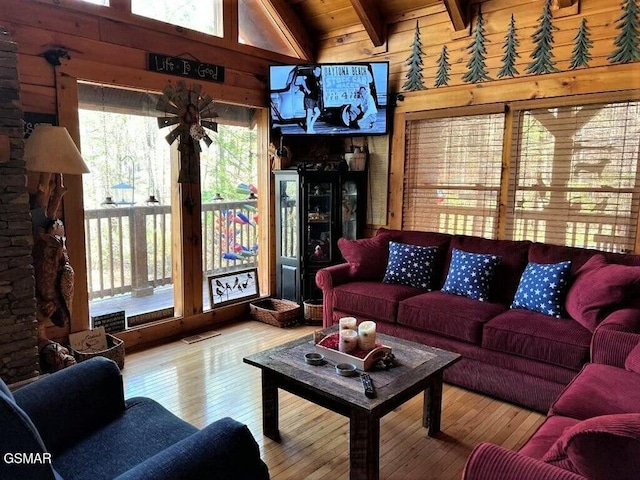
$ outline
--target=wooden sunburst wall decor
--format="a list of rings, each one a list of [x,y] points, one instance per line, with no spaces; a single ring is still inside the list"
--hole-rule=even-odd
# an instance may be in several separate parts
[[[214,102],[211,96],[201,91],[201,85],[195,84],[189,87],[183,82],[177,82],[175,89],[170,83],[165,88],[155,108],[160,111],[166,115],[157,119],[159,128],[175,126],[165,138],[170,145],[179,140],[178,150],[181,154],[181,162],[178,183],[199,183],[199,155],[202,150],[200,146],[200,141],[204,141],[208,148],[213,142],[206,130],[217,132],[217,123],[213,120],[219,116],[214,110]]]

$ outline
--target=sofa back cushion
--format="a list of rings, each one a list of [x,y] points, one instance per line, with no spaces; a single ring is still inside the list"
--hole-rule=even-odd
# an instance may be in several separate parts
[[[491,301],[499,302],[507,306],[511,304],[521,276],[527,264],[528,250],[531,242],[527,241],[495,240],[471,236],[459,236],[452,237],[447,261],[446,274],[451,257],[451,253],[454,248],[468,252],[498,255],[501,259],[496,268],[491,291]]]
[[[448,263],[447,258],[449,245],[453,235],[435,232],[427,232],[411,230],[396,230],[381,228],[376,232],[376,237],[382,235],[388,235],[391,241],[413,245],[431,247],[429,246],[437,247],[437,252],[433,270],[434,274],[433,283],[433,289],[440,289],[445,277],[444,273],[445,263]]]
[[[541,243],[533,243],[529,250],[529,261],[539,263],[556,263],[564,261],[571,261],[571,278],[572,280],[578,271],[593,255],[601,252],[597,250],[574,247],[563,246]]]
[[[594,417],[583,421],[570,428],[566,429],[543,458],[543,461],[584,476],[592,480],[626,480],[637,479],[640,471],[640,414],[614,414]]]
[[[590,331],[594,331],[600,322],[612,311],[624,305],[626,301],[637,295],[640,287],[640,266],[631,266],[609,263],[604,254],[595,254],[576,272],[575,279],[567,295],[565,308],[568,314]]]
[[[350,274],[354,280],[363,280],[380,281],[384,276],[388,261],[390,236],[386,235],[378,235],[372,238],[367,238],[356,240],[351,240],[344,238],[338,239],[338,247],[343,257],[350,264]]]

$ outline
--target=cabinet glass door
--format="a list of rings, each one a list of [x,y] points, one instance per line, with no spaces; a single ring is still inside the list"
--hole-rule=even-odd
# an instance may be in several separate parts
[[[356,181],[347,181],[342,184],[341,201],[341,205],[342,237],[353,240],[357,238],[358,220],[357,205],[358,207],[358,187]]]
[[[307,186],[307,210],[308,214],[307,223],[307,257],[311,263],[326,263],[332,261],[331,231],[333,208],[332,202],[333,196],[332,183],[324,181],[310,181]]]
[[[280,254],[282,257],[297,258],[298,253],[298,193],[297,182],[293,180],[282,180],[280,183],[280,219],[280,229],[281,249]]]

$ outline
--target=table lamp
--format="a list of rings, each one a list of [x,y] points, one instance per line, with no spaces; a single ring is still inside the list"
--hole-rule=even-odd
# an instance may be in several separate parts
[[[35,197],[35,201],[32,210],[42,208],[42,212],[48,220],[55,218],[63,196],[66,192],[66,187],[64,187],[62,174],[78,174],[89,173],[89,169],[83,159],[79,151],[65,127],[45,125],[37,125],[30,136],[25,141],[24,159],[27,171],[36,172],[41,172]]]

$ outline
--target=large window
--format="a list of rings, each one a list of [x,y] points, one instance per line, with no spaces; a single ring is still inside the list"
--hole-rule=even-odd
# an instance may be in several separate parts
[[[403,214],[403,228],[482,236],[534,241],[619,252],[633,252],[636,243],[640,205],[640,101],[626,101],[618,103],[570,105],[550,108],[516,109],[506,115],[498,114],[415,120],[407,121]],[[512,127],[510,138],[503,143],[503,133],[508,118]],[[502,169],[503,159],[508,160],[509,168]]]
[[[571,106],[520,111],[515,114],[511,170],[512,185],[505,232],[509,238],[522,239],[623,252],[633,250],[636,235],[640,189],[638,175],[640,128],[640,102],[619,103]]]
[[[183,294],[178,288],[173,269],[188,252],[173,237],[181,228],[176,199],[179,156],[176,141],[170,147],[165,138],[172,128],[159,129],[157,117],[164,114],[156,109],[158,94],[79,83],[79,115],[83,156],[92,173],[83,176],[88,285],[91,317],[124,310],[129,327],[183,313],[174,310],[175,298]],[[203,284],[201,288],[203,308],[210,308],[207,276],[257,266],[258,247],[257,184],[257,130],[254,109],[215,102],[219,133],[211,133],[212,144],[207,147],[203,141],[200,159],[202,236],[199,245],[202,251]],[[186,198],[185,202],[199,204],[194,199]]]
[[[449,233],[476,235],[492,238],[496,237],[501,174],[504,113],[496,113],[461,117],[414,120],[409,122],[407,127],[406,156],[403,208],[403,229],[431,230]]]
[[[132,13],[157,20],[216,36],[223,37],[223,19],[222,0],[131,0],[131,7]]]

